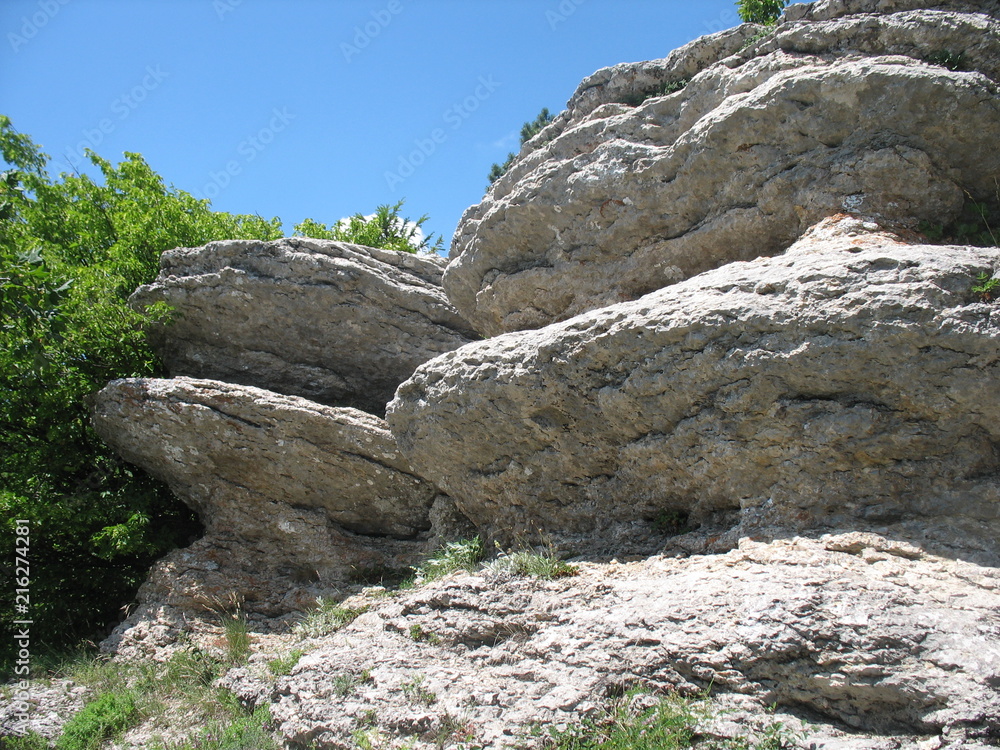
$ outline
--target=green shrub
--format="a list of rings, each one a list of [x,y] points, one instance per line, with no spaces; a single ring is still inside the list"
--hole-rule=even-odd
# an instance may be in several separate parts
[[[209,204],[166,185],[138,154],[129,153],[117,167],[89,151],[88,158],[101,180],[82,174],[49,176],[47,156],[5,116],[0,118],[0,315],[0,480],[0,557],[13,560],[14,520],[30,520],[31,609],[17,618],[11,596],[0,604],[0,637],[10,640],[10,621],[30,616],[34,643],[59,648],[99,636],[106,625],[117,621],[152,562],[199,531],[196,517],[159,482],[119,459],[91,430],[87,399],[113,378],[162,375],[162,367],[146,343],[141,325],[166,313],[159,308],[142,315],[128,308],[127,299],[137,285],[151,281],[158,274],[160,253],[168,249],[230,238],[271,239],[282,235],[279,221],[210,211]]]
[[[684,89],[691,82],[689,78],[671,80],[669,81],[622,98],[620,103],[635,107],[640,105],[648,99],[668,95]]]
[[[522,146],[528,141],[536,135],[555,119],[550,113],[547,108],[543,108],[533,121],[528,121],[523,124],[520,133],[520,143]],[[489,183],[491,184],[504,175],[516,157],[516,153],[510,152],[503,164],[493,164],[488,175]]]
[[[55,745],[55,750],[97,750],[105,740],[119,736],[138,723],[140,716],[136,703],[136,695],[130,690],[119,692],[107,692],[88,703],[65,724],[62,734]]]
[[[407,219],[399,214],[405,201],[401,200],[393,205],[379,205],[373,215],[367,217],[359,213],[345,220],[329,226],[307,219],[294,226],[294,235],[357,244],[369,247],[413,253],[434,253],[443,248],[443,238],[439,237],[434,242],[433,235],[421,236],[423,226],[429,217],[425,214],[416,220]]]
[[[784,8],[789,4],[791,0],[738,0],[737,4],[739,16],[745,22],[766,25],[772,25],[776,23]]]

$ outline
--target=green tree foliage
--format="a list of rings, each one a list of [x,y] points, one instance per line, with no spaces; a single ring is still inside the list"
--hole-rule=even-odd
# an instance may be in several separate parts
[[[193,516],[158,482],[120,460],[96,437],[89,424],[88,397],[113,378],[161,375],[160,366],[140,330],[145,319],[125,304],[134,288],[155,278],[162,251],[223,239],[274,239],[282,236],[279,220],[214,212],[207,202],[165,185],[138,154],[130,153],[116,166],[89,151],[88,156],[102,180],[79,174],[50,177],[46,171],[48,157],[4,115],[0,118],[0,268],[0,526],[0,571],[13,574],[15,520],[30,521],[30,606],[27,612],[16,612],[10,584],[0,600],[0,637],[8,644],[12,619],[33,619],[32,644],[54,647],[95,636],[131,598],[151,562],[198,530]],[[0,652],[0,660],[12,653],[6,645]],[[154,310],[146,315],[163,316],[166,310]]]
[[[791,0],[738,0],[737,4],[739,16],[744,22],[768,25],[774,25],[785,7],[789,4]]]
[[[373,215],[367,217],[359,213],[349,218],[329,226],[307,219],[294,226],[294,234],[298,236],[334,240],[373,247],[413,253],[433,253],[442,248],[443,237],[433,242],[433,235],[422,236],[422,227],[429,217],[425,214],[415,221],[405,218],[400,214],[404,201],[400,201],[393,205],[379,205]]]
[[[547,108],[543,108],[537,117],[532,121],[528,121],[523,124],[520,134],[520,142],[522,146],[528,141],[544,129],[547,125],[553,121],[554,117]],[[493,164],[488,176],[491,184],[504,175],[516,157],[515,153],[511,152],[503,164]]]

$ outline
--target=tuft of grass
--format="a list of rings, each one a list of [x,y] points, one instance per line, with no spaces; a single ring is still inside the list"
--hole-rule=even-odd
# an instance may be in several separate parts
[[[691,699],[673,695],[662,696],[650,707],[649,695],[639,691],[629,691],[603,714],[562,730],[551,729],[542,746],[548,750],[686,750],[692,747],[701,739],[697,726],[713,716],[712,706],[707,696]],[[774,721],[752,736],[746,735],[712,742],[708,745],[715,750],[789,750],[805,739],[805,735],[789,728],[779,721]]]
[[[271,729],[273,723],[269,706],[259,706],[251,713],[245,713],[229,722],[205,727],[196,736],[180,743],[162,744],[153,746],[153,750],[278,750],[278,744],[274,738]]]
[[[343,698],[354,694],[358,686],[371,681],[371,675],[369,670],[362,670],[358,675],[348,672],[335,676],[332,681],[333,691],[336,696]]]
[[[295,649],[284,657],[279,657],[268,661],[267,665],[270,672],[276,676],[289,675],[294,668],[305,653],[302,649]]]
[[[704,703],[673,696],[664,697],[652,708],[638,710],[634,709],[636,693],[629,693],[602,717],[586,720],[580,725],[568,727],[564,730],[552,729],[545,747],[554,750],[680,750],[691,747],[696,734],[697,723],[705,716]]]
[[[619,101],[628,106],[636,107],[640,105],[650,98],[661,97],[674,93],[683,89],[690,83],[690,78],[672,80],[642,91],[636,92],[630,95],[623,96]]]
[[[964,52],[956,52],[948,50],[939,50],[930,53],[922,58],[928,63],[946,68],[953,71],[962,71],[968,69],[968,64]]]
[[[246,615],[241,610],[224,616],[223,625],[226,655],[228,662],[235,665],[244,664],[250,655],[251,647],[251,642]]]
[[[137,703],[137,695],[132,689],[119,692],[104,692],[89,702],[65,724],[62,734],[56,742],[55,750],[97,750],[108,740],[121,736],[126,731],[139,723],[141,717]]]
[[[432,632],[424,630],[420,624],[415,623],[410,625],[409,630],[409,635],[414,641],[427,643],[431,645],[436,645],[440,644],[441,640],[439,636]]]
[[[4,736],[3,739],[5,750],[49,750],[50,746],[45,737],[33,731],[31,731],[26,734],[19,736]]]
[[[415,575],[414,580],[415,584],[427,583],[459,570],[473,571],[477,569],[485,554],[484,546],[480,538],[476,535],[473,539],[450,542],[444,545],[426,561],[419,566],[413,568]]]
[[[576,575],[579,571],[577,567],[560,559],[553,548],[550,547],[541,552],[530,549],[515,551],[501,552],[497,558],[488,564],[487,568],[489,572],[495,575],[518,576],[525,576],[548,580]]]
[[[344,606],[321,597],[316,600],[316,608],[305,615],[304,619],[293,628],[293,632],[301,637],[321,637],[335,632],[350,623],[357,617],[367,611],[368,607],[353,608]]]
[[[429,706],[433,704],[438,700],[436,694],[428,690],[423,685],[425,679],[423,675],[416,675],[401,685],[401,689],[404,695],[413,703]]]

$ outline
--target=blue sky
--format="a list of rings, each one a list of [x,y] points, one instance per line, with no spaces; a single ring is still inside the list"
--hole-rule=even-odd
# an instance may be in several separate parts
[[[659,58],[692,39],[739,23],[732,0],[185,0],[0,0],[0,110],[53,157],[52,172],[70,171],[87,145],[116,163],[125,151],[139,152],[169,184],[210,200],[216,210],[281,217],[287,231],[306,216],[325,223],[405,198],[407,216],[430,215],[427,229],[449,239],[464,209],[482,199],[490,166],[518,147],[519,127],[545,107],[558,113],[581,80],[595,70],[621,62]]]

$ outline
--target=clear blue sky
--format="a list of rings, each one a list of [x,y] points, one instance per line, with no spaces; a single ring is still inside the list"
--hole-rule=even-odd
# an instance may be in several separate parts
[[[450,238],[464,209],[482,199],[490,166],[518,147],[519,127],[545,107],[560,112],[580,81],[595,70],[621,62],[660,58],[693,38],[738,24],[733,0],[189,0],[0,0],[0,110],[53,157],[52,172],[69,171],[84,145],[116,163],[125,151],[140,152],[168,183],[211,201],[217,210],[281,217],[287,230],[306,216],[326,223],[405,198],[407,216],[430,215],[426,229]]]

